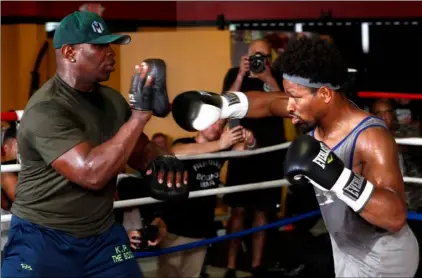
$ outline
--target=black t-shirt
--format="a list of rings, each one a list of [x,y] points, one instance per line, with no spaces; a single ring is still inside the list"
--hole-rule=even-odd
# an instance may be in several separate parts
[[[283,177],[282,164],[284,160],[285,152],[286,151],[282,150],[249,157],[234,159],[230,159],[227,184],[241,184],[249,182],[256,182],[277,179]],[[284,131],[284,125],[283,118],[279,117],[267,117],[265,118],[254,119],[246,118],[240,119],[240,124],[253,132],[257,142],[258,147],[264,147],[276,145],[286,142]],[[243,80],[240,91],[244,92],[253,91],[266,91],[266,86],[263,81],[257,78],[251,78],[246,76]],[[227,91],[235,81],[240,69],[237,67],[229,70],[225,77],[223,87],[223,91]],[[282,77],[282,73],[272,70],[272,74],[277,82],[281,90],[283,90]]]
[[[185,237],[198,238],[210,237],[214,236],[213,225],[215,215],[216,199],[216,195],[203,197],[191,198],[181,203],[174,205],[169,203],[163,205],[162,217],[166,224],[169,232]],[[225,159],[205,159],[203,160],[187,160],[183,161],[188,172],[189,178],[188,188],[191,192],[199,190],[217,188],[220,183],[220,172]],[[181,138],[176,140],[172,144],[183,144],[196,143],[195,138]]]

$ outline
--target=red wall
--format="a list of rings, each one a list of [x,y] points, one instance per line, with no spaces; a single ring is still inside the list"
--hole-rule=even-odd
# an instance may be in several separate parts
[[[327,11],[331,10],[333,16],[338,18],[405,17],[422,17],[422,2],[389,2],[385,1],[379,2],[344,2],[340,1],[334,2],[269,2],[265,1],[243,2],[210,2],[206,1],[184,2],[169,2],[165,1],[149,2],[130,2],[104,1],[100,3],[105,7],[104,18],[113,19],[165,20],[191,21],[196,20],[215,20],[218,14],[224,14],[227,20],[272,19],[315,19],[319,17],[321,10]],[[86,2],[55,1],[35,2],[16,1],[18,2],[1,1],[1,16],[18,16],[48,18],[60,18],[77,9]]]

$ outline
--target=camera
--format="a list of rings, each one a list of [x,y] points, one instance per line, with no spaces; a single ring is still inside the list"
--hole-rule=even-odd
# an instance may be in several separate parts
[[[258,52],[253,55],[249,57],[250,66],[250,71],[257,74],[261,73],[265,71],[266,61],[265,61],[267,56],[261,53],[262,52]]]
[[[155,241],[157,238],[159,234],[159,228],[155,225],[148,225],[143,228],[136,230],[140,233],[140,237],[133,237],[133,238],[141,241],[141,243],[137,244],[136,245],[136,250],[134,251],[140,251],[149,249],[148,242],[149,241]]]

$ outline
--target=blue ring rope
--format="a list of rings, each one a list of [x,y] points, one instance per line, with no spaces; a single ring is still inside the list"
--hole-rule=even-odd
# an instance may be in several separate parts
[[[321,214],[320,210],[316,210],[300,215],[288,218],[285,218],[275,222],[246,230],[226,235],[198,241],[190,243],[162,249],[154,251],[144,252],[136,252],[135,255],[136,258],[141,258],[157,256],[176,252],[184,250],[191,249],[206,245],[247,235],[264,230],[272,228],[279,227],[294,223],[298,221],[320,215]],[[422,221],[422,214],[414,212],[408,212],[407,217],[408,220],[417,220]]]
[[[289,218],[285,218],[273,223],[268,224],[234,233],[208,239],[198,241],[190,243],[167,248],[162,249],[154,251],[144,252],[136,252],[135,255],[136,258],[142,258],[147,257],[158,256],[166,254],[199,247],[204,245],[208,245],[217,242],[231,239],[247,235],[253,233],[272,228],[286,225],[308,218],[315,216],[320,215],[320,210],[316,210],[307,213]]]

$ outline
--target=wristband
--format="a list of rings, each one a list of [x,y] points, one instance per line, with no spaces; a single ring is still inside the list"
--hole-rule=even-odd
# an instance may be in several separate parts
[[[224,93],[221,95],[222,99],[222,105],[220,119],[233,118],[241,118],[245,117],[248,111],[249,106],[247,97],[244,93],[240,92],[227,92],[229,93]]]
[[[366,205],[369,200],[372,196],[375,187],[373,184],[363,177],[354,173],[350,169],[345,168],[333,187],[330,191],[334,192],[338,198],[344,202],[356,212],[360,213]]]

